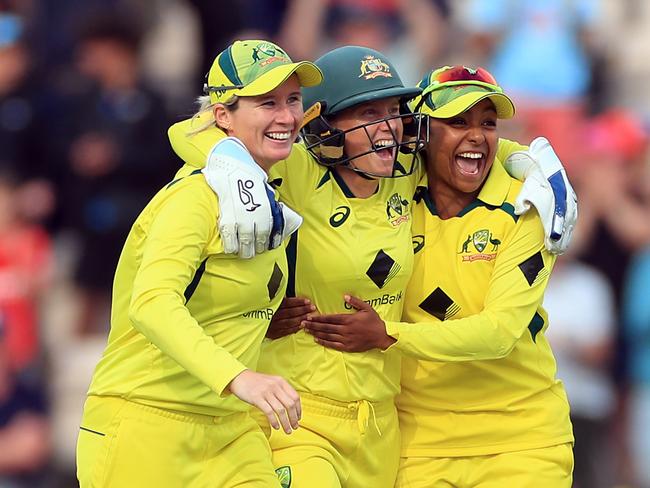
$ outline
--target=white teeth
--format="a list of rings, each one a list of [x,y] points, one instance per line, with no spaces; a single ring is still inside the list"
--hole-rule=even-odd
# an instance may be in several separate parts
[[[483,157],[483,156],[481,153],[465,152],[463,153],[458,154],[459,157],[462,157],[472,159],[479,159]]]
[[[385,147],[394,145],[392,140],[377,140],[379,141],[375,141],[374,144],[377,147]]]
[[[290,135],[290,132],[272,132],[265,134],[269,137],[273,139],[280,140],[285,140],[289,139]]]

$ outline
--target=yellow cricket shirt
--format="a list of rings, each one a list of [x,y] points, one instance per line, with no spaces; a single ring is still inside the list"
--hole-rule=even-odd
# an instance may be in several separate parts
[[[509,177],[497,158],[477,199],[454,218],[440,220],[425,188],[413,212],[413,239],[416,246],[414,272],[407,289],[402,322],[387,322],[387,332],[398,340],[391,348],[403,352],[402,391],[397,400],[402,436],[402,456],[472,456],[543,447],[573,441],[568,402],[561,382],[555,379],[555,362],[544,332],[548,326],[547,315],[541,306],[543,294],[555,258],[545,250],[542,225],[536,212],[532,211],[520,217],[514,215],[513,202],[522,185]]]
[[[416,176],[393,179],[380,179],[378,191],[369,198],[355,198],[337,173],[317,163],[302,145],[296,145],[288,162],[273,169],[274,178],[283,178],[278,190],[283,201],[304,216],[304,224],[291,238],[287,247],[290,271],[288,289],[290,295],[309,297],[321,313],[350,313],[354,311],[344,302],[343,295],[349,293],[371,304],[380,316],[387,320],[400,320],[405,288],[412,271],[413,251],[411,236],[411,210],[416,181]],[[265,341],[260,366],[262,370],[286,376],[297,389],[343,402],[349,402],[363,399],[375,402],[390,400],[399,392],[401,354],[397,350],[386,352],[376,349],[361,353],[342,353],[315,343],[312,336],[302,331],[283,338]]]
[[[285,251],[283,246],[246,261],[225,253],[217,230],[218,200],[199,171],[187,164],[178,171],[175,180],[160,191],[145,208],[132,227],[122,252],[114,279],[111,325],[107,346],[94,374],[89,394],[115,396],[157,407],[216,416],[247,410],[250,406],[224,390],[231,380],[245,368],[256,369],[262,341],[271,318],[284,296],[287,282],[287,267]]]
[[[409,177],[381,180],[376,194],[366,199],[354,198],[344,182],[334,172],[319,164],[301,144],[295,144],[289,158],[273,166],[269,178],[276,188],[282,201],[304,217],[303,224],[287,245],[289,264],[288,295],[309,297],[321,313],[349,313],[353,311],[344,303],[343,294],[349,293],[370,303],[385,320],[400,320],[405,288],[412,271],[413,249],[410,230],[412,199],[420,173]],[[360,353],[343,353],[318,345],[311,336],[302,331],[280,339],[264,341],[259,370],[283,376],[298,390],[345,402],[363,399],[371,401],[391,400],[399,390],[401,353],[395,349],[387,352],[376,350]],[[177,124],[170,129],[170,137],[177,152],[200,168],[219,134],[224,135],[214,127],[189,138],[184,135],[202,120],[190,119]]]

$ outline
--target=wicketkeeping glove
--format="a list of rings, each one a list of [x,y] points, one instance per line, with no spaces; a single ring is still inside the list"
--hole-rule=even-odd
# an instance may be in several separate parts
[[[285,205],[277,201],[273,190],[268,183],[266,173],[258,166],[245,146],[237,138],[229,137],[219,141],[209,152],[205,167],[202,171],[209,185],[218,196],[220,211],[218,227],[226,253],[238,253],[241,258],[250,258],[269,249],[273,249],[279,246],[285,238],[298,229],[302,222],[302,217]]]
[[[528,211],[533,205],[537,210],[543,224],[545,235],[545,246],[551,253],[558,254],[565,252],[569,245],[577,218],[578,211],[577,204],[577,197],[568,179],[563,166],[547,139],[541,136],[532,141],[528,150],[514,152],[505,161],[506,168],[512,176],[524,181],[522,188],[515,202],[515,214],[520,215]]]

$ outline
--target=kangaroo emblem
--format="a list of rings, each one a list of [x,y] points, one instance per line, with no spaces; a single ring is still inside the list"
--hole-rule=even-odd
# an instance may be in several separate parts
[[[472,236],[470,235],[469,234],[467,238],[464,242],[462,246],[462,251],[461,249],[460,253],[465,253],[469,252],[468,247],[470,243],[471,241],[472,243]]]

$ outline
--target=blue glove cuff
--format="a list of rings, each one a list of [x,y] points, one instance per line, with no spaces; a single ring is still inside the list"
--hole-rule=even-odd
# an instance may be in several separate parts
[[[548,178],[552,190],[554,195],[555,207],[550,238],[557,241],[562,237],[561,231],[567,208],[566,202],[567,194],[567,190],[561,170],[559,170]]]
[[[284,217],[281,206],[276,200],[274,192],[267,186],[265,186],[267,196],[269,200],[272,218],[272,227],[269,240],[269,250],[273,249],[273,246],[276,240],[277,236],[281,236],[284,230],[285,224]]]

